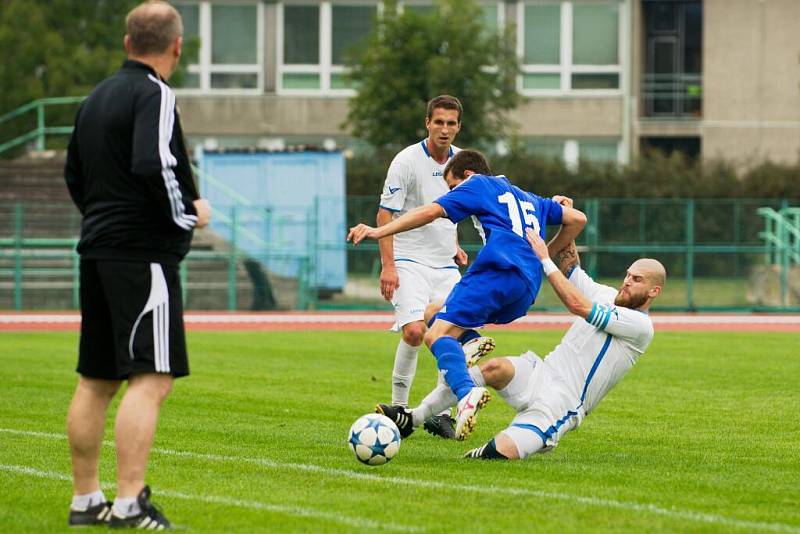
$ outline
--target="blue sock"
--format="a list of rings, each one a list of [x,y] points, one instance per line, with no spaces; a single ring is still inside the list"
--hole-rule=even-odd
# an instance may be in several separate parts
[[[465,360],[465,356],[462,347],[454,337],[444,336],[435,341],[431,346],[431,350],[437,361],[437,365],[440,370],[445,371],[445,379],[450,388],[457,397],[460,400],[468,394],[475,384],[468,371]]]
[[[481,336],[476,330],[472,329],[468,329],[463,333],[459,336],[458,341],[462,346],[468,342]]]

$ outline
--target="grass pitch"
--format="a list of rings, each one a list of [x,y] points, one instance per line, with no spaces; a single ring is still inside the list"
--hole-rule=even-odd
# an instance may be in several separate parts
[[[390,464],[373,468],[358,464],[344,443],[350,423],[390,396],[390,375],[397,336],[382,332],[264,332],[260,333],[189,333],[192,376],[178,381],[163,410],[148,476],[156,501],[174,523],[195,532],[568,532],[800,532],[800,359],[798,334],[768,333],[657,333],[649,352],[576,431],[566,434],[556,451],[516,463],[467,461],[459,456],[504,428],[514,413],[497,396],[480,414],[478,428],[468,442],[448,442],[419,431],[405,441]],[[0,335],[0,524],[5,532],[64,531],[71,492],[69,455],[64,431],[66,411],[75,383],[76,333],[4,333]],[[500,356],[531,348],[544,355],[559,341],[561,332],[495,332]],[[412,399],[420,400],[434,383],[434,359],[423,349]],[[113,498],[114,454],[110,417],[100,467],[108,498]]]

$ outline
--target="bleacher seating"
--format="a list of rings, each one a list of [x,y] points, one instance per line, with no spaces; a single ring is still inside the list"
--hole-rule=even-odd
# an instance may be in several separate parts
[[[49,151],[10,161],[0,160],[0,309],[14,309],[17,303],[15,299],[15,270],[18,261],[17,248],[21,243],[22,277],[21,308],[25,310],[73,309],[77,303],[73,285],[77,275],[74,241],[79,235],[80,215],[72,203],[63,180],[64,154]],[[186,309],[229,309],[229,244],[209,230],[195,231],[191,254],[185,262],[187,270],[185,289]],[[236,266],[236,310],[283,308],[297,307],[297,282],[269,276],[267,284],[252,282],[259,279],[259,265],[248,265],[240,258]],[[21,209],[21,228],[16,228],[15,221]]]

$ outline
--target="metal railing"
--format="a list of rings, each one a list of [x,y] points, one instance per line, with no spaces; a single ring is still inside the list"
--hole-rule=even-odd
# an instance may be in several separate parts
[[[0,126],[20,117],[30,114],[35,114],[36,124],[34,128],[0,144],[0,154],[35,139],[35,150],[40,151],[46,150],[46,139],[48,135],[70,135],[73,129],[73,125],[47,126],[47,107],[73,105],[82,102],[86,97],[80,96],[78,97],[62,97],[44,98],[33,101],[10,112],[0,116]]]
[[[765,256],[772,248],[760,235],[765,226],[757,212],[765,206],[778,211],[789,206],[787,200],[771,199],[613,199],[576,199],[576,206],[587,214],[588,224],[578,239],[582,266],[590,275],[608,285],[617,286],[630,263],[640,257],[655,257],[667,267],[668,279],[664,292],[653,308],[662,311],[799,311],[800,304],[791,283],[780,285],[772,275],[778,271],[765,264]],[[377,277],[380,270],[378,245],[362,244],[348,250],[349,279],[362,281],[364,287],[378,295]],[[374,221],[378,197],[350,198],[347,224]],[[481,248],[477,237],[469,224],[460,224],[459,231],[461,246],[472,256]],[[545,283],[534,308],[540,310],[564,310]],[[764,287],[759,287],[759,280],[766,280]]]
[[[626,268],[638,257],[651,256],[665,264],[669,276],[665,291],[654,310],[753,311],[798,311],[797,291],[788,273],[797,271],[800,258],[800,208],[789,207],[787,201],[760,199],[708,200],[641,199],[585,199],[575,204],[586,213],[590,222],[578,240],[583,268],[598,280],[617,286]],[[77,307],[77,255],[74,251],[77,223],[54,239],[43,235],[44,227],[37,224],[34,206],[0,205],[0,300],[2,308],[31,309],[34,292],[45,293],[48,280],[57,285],[69,307]],[[321,257],[317,254],[299,254],[274,242],[257,259],[267,265],[272,261],[292,263],[297,276],[277,276],[294,293],[289,304],[282,305],[298,309],[320,308],[387,309],[379,294],[377,280],[380,264],[377,244],[346,245],[343,241],[323,244],[338,249],[346,247],[349,284],[363,290],[360,297],[349,293],[328,301],[320,301],[313,279]],[[243,274],[242,263],[255,256],[241,250],[242,234],[233,231],[224,250],[192,250],[183,264],[187,309],[204,309],[198,300],[215,291],[218,308],[245,309],[252,281]],[[377,201],[375,197],[348,198],[348,225],[373,219]],[[754,274],[770,275],[770,300],[753,300]],[[461,225],[461,244],[473,259],[482,246],[467,225]],[[535,307],[540,310],[563,310],[545,284]],[[51,217],[55,207],[39,208],[42,217]],[[300,220],[296,224],[314,224],[314,217]],[[227,217],[238,220],[239,215],[229,212]],[[257,210],[255,206],[236,210]]]
[[[644,104],[644,113],[646,117],[677,118],[702,118],[702,100],[703,96],[702,75],[696,74],[656,74],[644,73],[641,91]]]
[[[758,214],[764,218],[766,229],[758,234],[765,242],[764,262],[768,265],[777,266],[780,273],[780,292],[782,305],[787,306],[789,302],[790,287],[789,276],[792,268],[800,265],[800,207],[784,207],[778,210],[768,207],[758,208]]]
[[[25,309],[64,307],[76,309],[79,304],[79,269],[80,257],[76,251],[78,227],[52,216],[55,208],[62,207],[67,212],[75,207],[50,205],[45,209],[18,203],[0,203],[0,308]],[[249,273],[244,275],[244,264],[251,258],[237,244],[239,240],[239,226],[233,225],[230,239],[223,250],[192,249],[181,264],[184,303],[191,307],[208,309],[208,302],[221,303],[215,309],[249,309],[248,304],[241,301],[244,295],[254,296],[258,290],[266,289],[256,287],[258,280]],[[309,255],[273,248],[260,251],[258,260],[291,265],[294,276],[282,279],[291,287],[275,297],[280,308],[309,309],[315,306],[316,298]],[[59,235],[70,234],[73,237],[40,237],[41,232],[48,232],[53,236],[53,228],[59,228]]]
[[[291,270],[297,283],[297,294],[293,308],[306,309],[315,306],[316,294],[312,286],[314,282],[313,263],[310,258],[312,247],[302,253],[290,251],[273,241],[268,242],[240,221],[241,213],[254,214],[263,221],[279,221],[269,210],[253,206],[249,199],[192,165],[193,171],[206,187],[214,188],[231,201],[232,205],[223,210],[212,206],[212,218],[222,224],[228,244],[224,252],[192,250],[182,264],[181,270],[184,281],[184,301],[187,301],[187,287],[193,284],[189,266],[193,261],[214,261],[227,263],[227,306],[229,310],[239,309],[238,269],[240,261],[246,261],[254,251],[260,260],[292,265]],[[37,238],[24,236],[24,205],[19,203],[13,206],[9,228],[11,237],[0,239],[0,282],[5,277],[11,277],[12,307],[19,310],[23,308],[23,289],[31,277],[49,277],[53,279],[67,275],[71,276],[71,307],[78,307],[78,256],[74,250],[78,239]],[[71,135],[74,125],[47,126],[47,121],[50,116],[46,109],[56,106],[72,105],[81,103],[86,96],[38,99],[0,116],[0,128],[21,117],[35,116],[35,126],[11,139],[0,144],[0,154],[34,140],[34,150],[41,151],[47,149],[47,135]],[[54,265],[46,267],[26,267],[25,263],[37,263],[47,259]],[[60,260],[70,267],[56,266]],[[309,239],[315,238],[313,232],[309,232]],[[317,243],[308,243],[309,248]]]

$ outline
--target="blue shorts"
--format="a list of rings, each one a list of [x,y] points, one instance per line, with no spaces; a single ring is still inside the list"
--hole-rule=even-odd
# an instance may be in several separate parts
[[[505,324],[525,315],[535,300],[536,293],[531,292],[526,279],[514,270],[493,271],[483,270],[475,272],[468,271],[451,291],[442,309],[435,317],[462,328],[478,328],[488,324]]]

